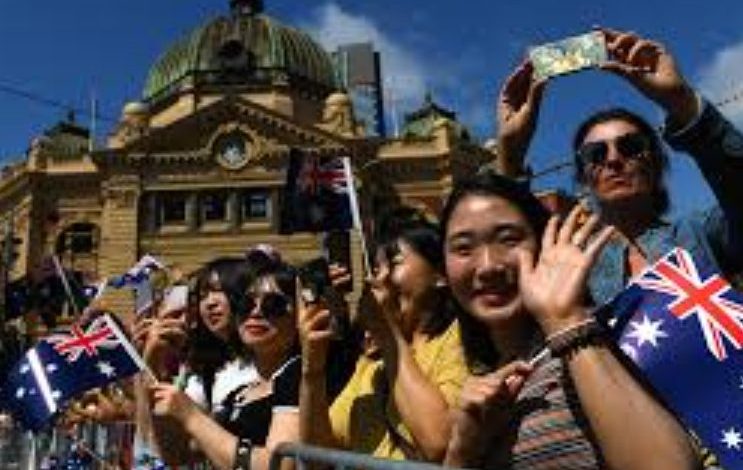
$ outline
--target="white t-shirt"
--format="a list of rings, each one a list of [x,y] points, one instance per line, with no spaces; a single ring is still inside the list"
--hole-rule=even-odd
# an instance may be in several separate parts
[[[202,408],[211,410],[211,412],[215,412],[219,410],[223,402],[229,394],[237,388],[243,385],[254,382],[260,379],[256,368],[252,361],[248,362],[238,358],[228,362],[220,369],[216,372],[212,388],[211,401],[211,406],[208,406],[205,393],[202,378],[196,375],[192,375],[188,376],[184,390],[187,395]]]

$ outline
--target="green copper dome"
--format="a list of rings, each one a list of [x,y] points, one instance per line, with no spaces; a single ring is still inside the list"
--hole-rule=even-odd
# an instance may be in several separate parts
[[[233,10],[230,16],[217,18],[198,28],[173,45],[159,58],[151,69],[144,90],[145,101],[169,95],[185,84],[195,85],[200,84],[237,85],[270,83],[280,79],[292,84],[300,83],[327,91],[336,89],[336,77],[331,56],[307,34],[297,29],[284,25],[263,14],[261,2],[257,2],[260,7],[246,8],[242,1],[232,1]]]

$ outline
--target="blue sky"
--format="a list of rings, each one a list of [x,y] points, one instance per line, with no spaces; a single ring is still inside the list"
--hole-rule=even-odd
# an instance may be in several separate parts
[[[743,90],[743,2],[732,0],[653,2],[649,0],[597,1],[487,1],[339,0],[333,1],[265,0],[267,13],[287,23],[307,29],[328,47],[347,41],[374,40],[382,52],[384,77],[400,114],[420,103],[428,89],[438,102],[458,112],[461,119],[483,140],[493,133],[493,105],[500,83],[522,56],[528,46],[586,32],[594,24],[632,30],[661,41],[672,50],[688,79],[716,102]],[[60,2],[45,0],[3,1],[0,19],[0,85],[11,86],[80,108],[87,108],[91,92],[99,97],[101,114],[116,119],[124,102],[138,98],[150,65],[171,42],[211,17],[227,12],[228,0],[71,0]],[[625,83],[605,73],[587,72],[555,80],[547,89],[539,127],[529,156],[536,171],[568,157],[571,131],[589,111],[609,105],[623,104],[660,123],[663,115]],[[33,137],[66,115],[63,110],[44,106],[0,91],[0,158],[22,155]],[[697,208],[710,201],[710,192],[700,180],[696,169],[682,156],[673,159],[671,189],[676,211]],[[572,187],[568,171],[538,181],[540,187]],[[743,126],[743,100],[725,106],[722,111]],[[103,121],[101,134],[112,124]]]

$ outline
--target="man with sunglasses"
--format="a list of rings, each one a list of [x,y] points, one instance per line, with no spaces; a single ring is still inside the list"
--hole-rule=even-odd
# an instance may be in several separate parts
[[[624,109],[612,109],[595,113],[580,126],[574,137],[576,179],[587,188],[603,221],[616,227],[617,235],[605,248],[591,274],[589,284],[594,301],[599,305],[609,300],[624,288],[626,282],[675,246],[681,246],[694,252],[700,250],[727,276],[743,270],[743,137],[712,105],[701,98],[689,85],[679,71],[672,56],[662,45],[630,33],[602,29],[606,42],[609,59],[601,68],[625,79],[644,95],[664,109],[667,116],[662,136],[674,150],[686,152],[692,156],[717,197],[717,206],[670,223],[663,217],[670,203],[663,178],[669,162],[660,139],[651,125],[637,115]],[[534,79],[532,64],[524,62],[507,80],[501,92],[498,105],[498,158],[496,165],[500,172],[516,177],[525,175],[523,159],[534,131],[545,81]]]

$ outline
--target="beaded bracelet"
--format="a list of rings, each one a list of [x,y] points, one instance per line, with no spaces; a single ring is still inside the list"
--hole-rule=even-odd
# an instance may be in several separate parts
[[[565,357],[585,347],[602,343],[604,339],[604,330],[595,318],[589,318],[585,320],[570,326],[550,335],[546,340],[546,344],[553,357]]]

